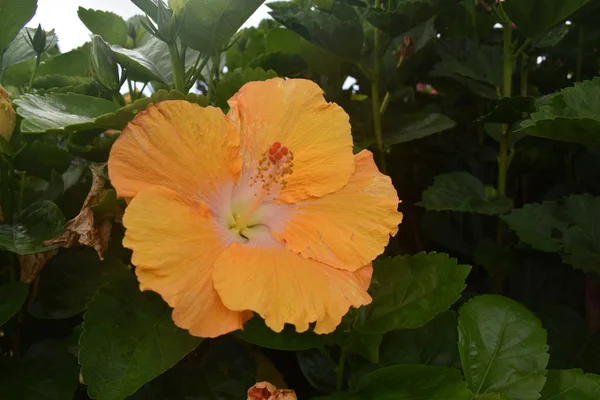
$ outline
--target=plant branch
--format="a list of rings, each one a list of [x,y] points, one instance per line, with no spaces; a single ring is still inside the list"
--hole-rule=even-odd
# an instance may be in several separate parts
[[[383,117],[388,107],[391,100],[391,92],[388,90],[385,95],[380,108],[380,113]],[[404,60],[404,55],[400,55],[399,58],[396,69],[397,68],[398,69],[401,67]]]
[[[173,69],[174,87],[177,90],[185,93],[185,89],[186,85],[184,68],[183,65],[183,61],[180,57],[176,44],[169,44],[169,49],[171,61],[172,69]]]
[[[36,76],[39,65],[41,61],[41,54],[37,54],[36,58],[36,62],[33,70],[31,74],[31,75],[27,91],[30,94],[33,89],[34,81]]]

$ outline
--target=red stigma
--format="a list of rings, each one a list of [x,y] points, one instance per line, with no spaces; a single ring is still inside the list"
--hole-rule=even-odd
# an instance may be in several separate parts
[[[278,153],[274,154],[273,158],[276,160],[280,160],[283,156],[281,152],[276,152]]]
[[[288,154],[288,150],[287,147],[281,147],[280,151],[283,156],[284,154],[284,156]]]

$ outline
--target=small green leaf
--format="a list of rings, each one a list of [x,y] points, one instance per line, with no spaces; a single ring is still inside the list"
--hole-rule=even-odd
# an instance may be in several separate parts
[[[562,247],[561,239],[564,232],[568,226],[568,218],[563,208],[559,203],[553,202],[545,202],[542,204],[526,204],[520,209],[515,209],[510,214],[500,217],[507,223],[510,228],[516,232],[522,242],[526,243],[535,249],[548,252],[554,252],[559,251]]]
[[[600,76],[590,81],[578,82],[574,86],[562,90],[540,106],[537,111],[531,114],[531,119],[523,121],[515,132],[549,139],[575,143],[592,144],[600,144],[600,117],[597,111],[600,107]]]
[[[486,191],[482,182],[472,175],[465,172],[453,172],[440,175],[435,178],[433,185],[423,192],[423,199],[417,205],[433,211],[455,211],[475,213],[489,215],[496,215],[508,212],[511,208],[511,203],[508,198],[501,196],[486,198]]]
[[[37,8],[37,0],[3,0],[0,4],[0,21],[3,21],[0,25],[0,55],[6,49],[26,23],[34,16]]]
[[[395,37],[404,33],[420,23],[432,17],[434,13],[431,3],[426,0],[416,0],[412,1],[407,1],[397,2],[397,7],[393,10],[389,10],[372,7],[367,8],[364,12],[365,19],[374,26],[380,29],[392,37]]]
[[[119,109],[119,105],[104,99],[76,94],[53,93],[41,96],[26,94],[13,101],[18,106],[17,113],[24,118],[21,124],[22,133],[69,132],[93,128],[95,119],[104,114],[112,113]]]
[[[377,370],[364,377],[358,386],[356,393],[343,393],[319,398],[319,400],[357,400],[361,399],[402,400],[430,399],[441,400],[473,400],[473,395],[462,378],[460,371],[450,368],[420,365],[397,365]]]
[[[156,293],[140,292],[136,281],[132,278],[117,281],[101,288],[88,304],[84,317],[83,330],[80,340],[79,362],[82,367],[83,380],[87,384],[90,397],[105,400],[121,400],[132,394],[144,384],[170,368],[200,343],[202,339],[190,336],[187,332],[176,327],[171,320],[171,310]]]
[[[57,400],[73,399],[78,385],[78,365],[75,357],[70,354],[58,342],[49,340],[33,344],[23,359],[17,362],[10,359],[0,364],[0,394],[3,400],[38,400],[42,399]]]
[[[39,291],[35,301],[29,308],[29,313],[37,319],[66,319],[83,312],[86,308],[87,303],[101,286],[107,283],[129,276],[131,272],[117,257],[111,256],[109,252],[104,261],[100,260],[94,250],[90,248],[79,248],[66,252],[61,252],[44,267],[40,274]]]
[[[571,196],[565,199],[565,204],[569,218],[570,226],[564,233],[562,240],[564,247],[564,253],[563,260],[577,268],[581,269],[588,272],[600,272],[600,227],[597,223],[600,213],[600,197],[594,197],[586,193],[585,195]]]
[[[333,7],[326,11],[304,8],[293,2],[278,1],[267,4],[272,10],[270,14],[274,19],[310,42],[343,58],[354,61],[360,58],[364,39],[361,22],[355,10],[349,5],[341,1],[335,1]]]
[[[435,134],[453,128],[456,124],[453,120],[441,114],[435,113],[418,113],[414,114],[402,114],[401,119],[396,122],[400,125],[385,136],[384,140],[387,145],[391,145],[408,142]]]
[[[0,224],[0,248],[22,255],[48,251],[57,247],[55,246],[44,247],[43,242],[54,238],[64,231],[65,219],[59,208],[53,203],[49,201],[42,201],[33,204],[21,212],[14,225]]]
[[[592,374],[584,374],[582,370],[578,369],[570,370],[552,370],[548,371],[547,380],[542,392],[541,400],[597,400],[600,396],[600,376]]]
[[[93,34],[100,35],[104,40],[110,44],[124,46],[126,45],[128,36],[128,27],[126,21],[119,16],[111,12],[100,10],[87,9],[79,6],[78,11],[79,18]]]
[[[221,77],[219,81],[215,98],[216,105],[222,108],[227,108],[227,101],[246,83],[252,81],[262,81],[277,77],[277,74],[273,71],[266,71],[261,68],[253,68],[247,67],[243,69],[239,68],[229,72]]]
[[[267,348],[279,350],[297,351],[323,347],[325,343],[325,336],[319,335],[312,332],[297,333],[292,327],[288,326],[280,333],[276,333],[266,326],[263,320],[256,316],[244,324],[243,330],[235,331],[233,334],[247,342]]]
[[[10,283],[0,286],[0,327],[16,314],[24,303],[28,296],[29,290],[28,286],[18,282]]]
[[[535,315],[519,303],[504,297],[492,295],[482,295],[471,300],[461,307],[459,315],[459,350],[465,377],[475,395],[483,393],[499,393],[513,400],[537,400],[546,380],[546,366],[549,359],[546,342],[546,332]]]
[[[187,0],[182,7],[177,7],[176,17],[179,28],[178,35],[184,44],[205,54],[213,54],[227,45],[229,40],[265,0]]]
[[[21,171],[25,171],[30,175],[47,179],[51,177],[52,170],[61,173],[67,170],[70,165],[73,156],[68,152],[56,146],[48,144],[40,140],[37,140],[28,145],[18,153],[14,159],[14,164],[15,168]]]
[[[451,306],[459,297],[465,286],[464,282],[471,268],[467,265],[459,265],[455,259],[451,258],[446,254],[430,253],[420,253],[415,255],[408,255],[391,258],[383,259],[374,263],[373,279],[370,290],[373,298],[373,303],[367,308],[366,315],[357,326],[357,330],[368,333],[383,333],[398,329],[411,329],[420,327]]]
[[[500,394],[492,393],[486,393],[484,394],[480,394],[475,396],[473,400],[510,400]]]
[[[534,38],[535,36],[548,30],[571,15],[588,2],[588,0],[507,0],[503,3],[503,9],[505,10],[512,22],[516,24],[519,30],[529,37]]]

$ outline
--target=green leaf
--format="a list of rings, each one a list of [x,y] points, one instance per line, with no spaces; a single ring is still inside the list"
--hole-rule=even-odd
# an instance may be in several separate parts
[[[459,265],[455,259],[451,258],[446,254],[430,253],[421,253],[414,255],[408,255],[391,258],[383,259],[374,263],[374,269],[373,278],[370,290],[373,298],[372,304],[367,308],[366,315],[357,326],[357,330],[368,333],[384,333],[396,329],[411,329],[420,327],[451,306],[459,297],[465,286],[464,282],[471,268],[467,265]]]
[[[476,264],[483,266],[486,270],[492,274],[500,272],[508,272],[514,264],[509,249],[508,251],[493,240],[486,238],[479,240],[473,254],[473,259]]]
[[[600,272],[600,227],[597,223],[600,213],[600,197],[594,197],[586,193],[585,195],[571,196],[565,199],[565,204],[569,218],[570,225],[566,230],[562,239],[564,246],[564,253],[563,260],[577,268],[590,272]]]
[[[26,171],[28,174],[46,179],[50,178],[52,170],[61,173],[67,170],[70,165],[73,156],[68,152],[56,146],[48,144],[40,140],[36,141],[28,145],[15,156],[14,163],[15,168],[21,171]]]
[[[90,77],[90,44],[87,43],[80,47],[65,53],[62,53],[47,59],[41,63],[36,74],[39,77],[50,75],[59,75],[77,77]]]
[[[545,202],[542,204],[526,204],[520,209],[515,209],[510,214],[500,217],[507,223],[510,228],[516,232],[522,242],[526,243],[535,249],[548,252],[554,252],[559,251],[562,247],[561,239],[564,231],[568,228],[568,218],[563,208],[559,203],[553,202]]]
[[[58,342],[48,340],[32,345],[23,359],[17,362],[11,360],[0,364],[0,394],[3,400],[38,400],[42,399],[57,400],[65,400],[74,398],[78,383],[78,365],[75,357],[70,354]]]
[[[14,225],[0,224],[0,248],[22,255],[48,251],[57,247],[55,246],[44,246],[43,242],[54,238],[63,232],[65,219],[60,210],[55,204],[49,201],[42,201],[33,204],[21,212]]]
[[[239,68],[229,72],[221,77],[218,83],[217,90],[215,97],[215,101],[216,105],[222,108],[228,107],[227,102],[245,83],[252,81],[264,81],[278,76],[274,71],[266,71],[261,68],[253,68],[247,67],[243,69]]]
[[[567,35],[570,31],[571,26],[564,24],[559,24],[553,28],[548,31],[541,34],[536,37],[531,44],[532,48],[541,49],[553,47],[562,41]]]
[[[508,97],[499,100],[495,108],[488,114],[478,119],[480,121],[492,123],[506,123],[511,124],[529,117],[530,113],[535,112],[535,99],[532,97],[522,97],[517,96],[513,97]]]
[[[0,327],[6,323],[10,318],[18,312],[28,296],[29,288],[27,285],[17,282],[9,283],[0,286]]]
[[[184,44],[205,54],[213,54],[227,45],[230,39],[265,0],[187,0],[180,9],[173,10],[179,27],[178,35]]]
[[[126,45],[128,36],[128,27],[126,21],[119,16],[111,12],[99,10],[87,9],[79,6],[78,11],[79,18],[93,34],[100,35],[104,40],[110,44],[124,46]]]
[[[479,44],[474,41],[452,39],[437,43],[437,51],[442,60],[431,72],[431,76],[438,77],[448,77],[467,87],[473,93],[479,96],[492,99],[498,99],[498,88],[502,86],[502,49],[499,45],[493,47]]]
[[[115,45],[111,47],[119,64],[127,70],[129,78],[139,82],[156,81],[165,84],[173,84],[173,75],[170,55],[168,45],[162,41],[154,37],[150,37],[142,46],[135,49],[129,49]],[[185,66],[187,71],[191,68],[196,60],[199,53],[189,48],[186,52]]]
[[[378,363],[380,358],[379,351],[383,338],[383,334],[379,333],[370,333],[352,332],[349,336],[348,352],[356,354],[373,363]]]
[[[35,14],[37,7],[37,0],[3,0],[0,4],[0,21],[3,21],[0,25],[0,55],[4,51],[18,34],[21,29]]]
[[[547,381],[542,391],[542,396],[540,400],[597,400],[600,396],[600,376],[592,374],[584,374],[582,370],[578,369],[570,370],[552,370],[548,371]]]
[[[503,9],[505,10],[512,22],[516,24],[518,29],[530,38],[534,38],[538,34],[543,33],[567,18],[588,2],[587,0],[506,0],[503,5]]]
[[[106,255],[104,261],[100,260],[94,250],[90,248],[79,248],[66,252],[61,252],[44,267],[40,274],[39,291],[35,301],[29,308],[29,313],[37,319],[66,319],[85,311],[87,303],[101,286],[107,283],[129,276],[131,272],[118,258],[110,254]]]
[[[247,342],[266,348],[278,350],[299,351],[314,348],[322,348],[325,343],[325,336],[316,334],[312,332],[297,333],[294,328],[290,326],[286,326],[282,332],[276,333],[266,326],[263,320],[256,316],[244,324],[243,330],[235,331],[233,334]]]
[[[392,37],[395,37],[404,33],[420,23],[432,17],[434,13],[431,3],[427,0],[411,0],[407,1],[396,2],[396,9],[390,10],[372,7],[367,8],[364,12],[365,19],[374,26],[380,29]]]
[[[513,400],[537,400],[546,380],[546,366],[549,359],[546,342],[546,333],[536,316],[522,305],[510,299],[494,295],[482,295],[471,300],[461,307],[459,315],[459,350],[466,379],[474,394],[489,393],[499,393]]]
[[[119,105],[104,99],[76,94],[53,93],[41,96],[26,94],[13,101],[18,106],[17,113],[24,118],[21,124],[22,133],[69,132],[93,128],[95,119],[104,114],[112,113],[119,109]]]
[[[574,86],[562,90],[547,102],[541,105],[536,112],[532,114],[531,118],[521,123],[519,128],[514,132],[555,140],[587,144],[600,144],[600,117],[597,111],[600,107],[600,76],[590,81],[578,82]]]
[[[395,400],[433,399],[438,400],[472,400],[473,395],[462,378],[460,371],[448,368],[422,365],[397,365],[378,370],[364,377],[358,386],[356,393],[345,393],[319,398],[321,400],[335,400],[348,399],[357,400],[362,399]]]
[[[270,14],[274,19],[310,42],[348,60],[354,61],[360,58],[364,39],[361,21],[353,8],[347,4],[340,1],[335,1],[333,7],[328,10],[302,8],[298,3],[278,1],[267,4],[272,10]]]
[[[304,376],[309,383],[320,392],[329,393],[335,391],[336,385],[336,374],[333,368],[331,360],[326,356],[324,352],[315,349],[311,349],[296,353],[297,362]]]
[[[435,134],[452,128],[457,124],[446,116],[436,113],[417,113],[415,114],[402,114],[401,119],[397,121],[401,127],[394,129],[383,138],[387,145],[391,145],[408,142]]]
[[[587,328],[585,319],[576,310],[562,306],[554,306],[550,307],[546,307],[541,311],[536,313],[547,331],[550,359],[548,366],[549,369],[565,369],[577,367],[582,365],[583,353],[584,348],[587,338]]]
[[[510,400],[500,394],[492,393],[486,393],[484,394],[480,394],[475,396],[473,400]]]
[[[465,172],[454,172],[436,176],[433,185],[424,191],[422,201],[416,204],[429,210],[440,211],[455,211],[475,213],[489,215],[496,215],[508,212],[511,208],[511,203],[508,198],[501,196],[486,196],[486,189],[481,181],[472,175]]]
[[[83,380],[87,384],[90,397],[106,400],[121,400],[132,394],[144,384],[170,368],[200,343],[202,339],[190,336],[187,332],[176,327],[171,320],[171,310],[156,293],[140,292],[136,281],[132,278],[114,282],[101,288],[88,304],[84,317],[83,330],[80,340],[79,362],[82,367]]]
[[[102,85],[107,90],[112,93],[116,93],[120,87],[120,82],[121,84],[116,58],[109,45],[98,35],[93,35],[90,56],[92,74],[96,81]]]

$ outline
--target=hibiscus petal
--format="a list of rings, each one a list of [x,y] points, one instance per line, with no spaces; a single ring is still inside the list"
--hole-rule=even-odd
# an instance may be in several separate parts
[[[326,102],[318,85],[308,80],[275,78],[261,82],[250,82],[243,86],[229,101],[231,108],[228,116],[238,127],[240,135],[240,152],[244,158],[245,179],[256,172],[258,167],[256,163],[274,143],[279,143],[293,153],[293,173],[287,177],[287,186],[279,194],[278,199],[289,204],[310,197],[319,197],[338,190],[347,183],[354,170],[353,146],[349,118],[342,108],[335,104]]]
[[[188,197],[205,200],[214,197],[223,182],[237,179],[241,166],[241,159],[238,154],[239,138],[231,123],[218,108],[210,107],[203,108],[195,104],[179,100],[162,102],[156,105],[150,104],[146,110],[139,113],[127,126],[112,147],[108,163],[110,179],[119,196],[129,198],[148,187],[157,185],[172,189]]]
[[[264,211],[264,215],[273,217],[267,223],[276,239],[284,243],[287,248],[307,258],[311,258],[338,268],[354,271],[370,262],[383,252],[391,236],[395,235],[402,220],[402,215],[397,209],[399,201],[396,191],[389,178],[378,171],[371,152],[364,150],[355,156],[356,169],[348,184],[338,191],[320,198],[309,199],[293,205],[273,205],[270,210]]]
[[[280,332],[286,323],[295,325],[298,332],[306,331],[312,322],[316,322],[315,333],[329,333],[334,330],[351,306],[358,307],[368,304],[372,300],[366,290],[366,277],[370,280],[371,266],[366,266],[364,270],[354,273],[333,268],[314,260],[306,259],[284,248],[281,244],[271,239],[250,240],[248,244],[232,244],[215,263],[215,268],[213,274],[215,287],[226,307],[233,310],[245,310],[250,309],[261,315],[272,330]]]
[[[151,290],[159,293],[174,310],[172,316],[176,325],[189,330],[192,335],[204,337],[215,337],[241,328],[246,320],[250,318],[251,313],[232,311],[224,306],[214,288],[212,278],[214,262],[229,245],[227,236],[221,234],[213,222],[212,217],[207,205],[201,202],[193,202],[168,189],[160,187],[153,187],[140,192],[131,202],[126,210],[123,222],[127,229],[124,241],[124,246],[133,250],[132,262],[136,267],[136,273],[142,290]]]

